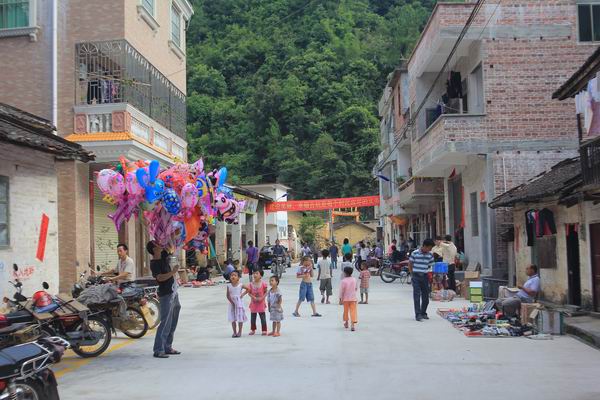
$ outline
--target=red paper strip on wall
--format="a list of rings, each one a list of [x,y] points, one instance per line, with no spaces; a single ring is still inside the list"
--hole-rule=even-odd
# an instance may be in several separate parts
[[[379,206],[380,202],[379,196],[364,196],[360,197],[336,198],[313,200],[295,200],[279,202],[271,202],[266,204],[266,212],[289,211],[308,211],[325,210],[343,208],[366,207]]]
[[[47,239],[47,235],[49,222],[49,218],[46,214],[42,214],[42,218],[41,222],[39,239],[36,257],[39,261],[43,262],[45,254],[46,243]]]

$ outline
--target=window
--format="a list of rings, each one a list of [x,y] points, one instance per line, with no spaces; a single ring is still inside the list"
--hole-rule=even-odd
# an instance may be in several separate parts
[[[30,25],[30,0],[0,0],[0,29],[5,29],[29,27]]]
[[[0,176],[0,246],[9,246],[9,204],[9,184],[8,177]]]
[[[476,113],[484,113],[483,99],[484,95],[483,82],[483,73],[481,63],[470,73],[470,81],[471,95],[469,96],[471,112]]]
[[[584,42],[600,41],[600,4],[590,4],[593,2],[587,2],[583,4],[578,4],[578,19],[579,41]]]
[[[479,236],[479,228],[478,211],[477,194],[477,192],[470,193],[470,200],[471,222],[471,236],[475,237]]]
[[[142,0],[142,5],[150,15],[155,16],[154,7],[155,7],[154,0]]]
[[[181,47],[181,13],[175,5],[171,5],[171,39],[176,46]]]

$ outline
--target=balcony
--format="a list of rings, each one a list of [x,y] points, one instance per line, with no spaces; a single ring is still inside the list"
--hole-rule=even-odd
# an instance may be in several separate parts
[[[186,95],[175,87],[168,79],[125,40],[80,43],[76,45],[76,82],[75,105],[80,106],[88,106],[93,111],[93,106],[102,105],[128,104],[147,116],[159,125],[159,129],[170,131],[182,140],[186,140]],[[89,132],[93,132],[97,129],[107,132],[111,130],[111,123],[108,118],[97,120],[93,117]]]
[[[582,143],[580,147],[580,155],[583,181],[585,186],[591,189],[600,189],[600,136]]]
[[[398,190],[399,194],[397,204],[405,210],[411,213],[417,213],[426,211],[426,209],[436,204],[444,198],[444,188],[443,179],[437,178],[429,178],[411,177],[410,179],[399,186]]]
[[[413,141],[412,146],[413,173],[415,176],[444,177],[456,166],[467,165],[469,156],[485,153],[495,149],[501,150],[502,142],[488,140],[489,125],[484,114],[442,114],[428,128],[421,137]],[[508,146],[513,145],[512,142],[507,142]]]

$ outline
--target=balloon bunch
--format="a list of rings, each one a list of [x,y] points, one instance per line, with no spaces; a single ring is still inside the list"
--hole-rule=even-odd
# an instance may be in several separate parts
[[[230,224],[237,224],[239,215],[246,203],[236,200],[231,190],[225,186],[228,174],[226,167],[208,172],[204,172],[204,165],[201,159],[192,164],[179,163],[161,171],[158,160],[130,162],[121,156],[120,163],[113,169],[103,169],[97,173],[97,184],[104,195],[104,200],[116,206],[116,211],[108,216],[113,220],[117,230],[134,215],[143,217],[151,237],[163,247],[181,248],[186,245],[205,251],[208,247],[207,240],[210,233],[210,225],[214,224],[215,218]]]

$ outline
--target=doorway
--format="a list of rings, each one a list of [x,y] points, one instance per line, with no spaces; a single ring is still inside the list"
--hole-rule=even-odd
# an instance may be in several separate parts
[[[589,225],[590,231],[590,245],[591,259],[592,273],[593,307],[595,311],[600,311],[600,223],[599,223]]]
[[[579,241],[579,224],[566,224],[566,235],[567,257],[568,281],[568,300],[569,304],[580,306],[581,304],[581,285],[580,264]]]
[[[483,268],[491,268],[490,255],[489,249],[490,249],[489,237],[488,228],[488,207],[487,202],[480,202],[480,216],[479,231],[481,243],[482,255],[482,264]],[[474,212],[477,212],[476,207]]]

